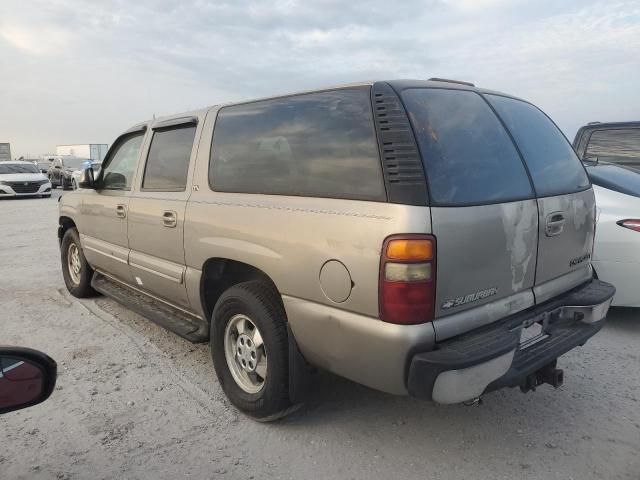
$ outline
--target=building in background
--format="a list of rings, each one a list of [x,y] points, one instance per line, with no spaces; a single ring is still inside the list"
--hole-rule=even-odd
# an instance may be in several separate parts
[[[10,143],[0,143],[0,161],[8,161],[12,160],[10,148]]]
[[[84,158],[88,158],[94,161],[101,162],[106,155],[108,148],[108,144],[77,144],[73,145],[58,145],[56,148],[56,156],[70,156]]]

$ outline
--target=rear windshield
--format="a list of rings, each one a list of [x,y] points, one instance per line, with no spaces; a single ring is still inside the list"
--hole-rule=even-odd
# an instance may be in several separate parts
[[[630,128],[626,129],[618,129],[596,130],[591,134],[584,159],[597,159],[601,161],[624,164],[636,165],[640,164],[640,128]]]
[[[476,92],[442,89],[408,89],[401,94],[410,116],[417,138],[426,172],[432,204],[447,206],[499,203],[533,197],[532,188],[523,164],[510,138],[487,103]]]
[[[587,167],[588,174],[593,184],[622,193],[640,198],[640,173],[613,165],[598,165],[596,166]]]
[[[41,173],[38,169],[34,164],[28,163],[22,164],[0,164],[0,174],[5,174],[28,173]]]
[[[589,188],[589,180],[583,167],[572,147],[560,131],[546,115],[536,107],[528,103],[515,99],[494,95],[486,95],[487,99],[495,109],[513,136],[524,158],[532,178],[537,195],[541,197],[571,193]]]

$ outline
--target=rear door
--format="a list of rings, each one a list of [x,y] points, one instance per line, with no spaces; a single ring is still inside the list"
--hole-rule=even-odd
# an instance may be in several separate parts
[[[486,101],[476,92],[467,90],[432,88],[405,89],[401,95],[409,114],[422,156],[430,194],[432,226],[437,243],[436,317],[458,317],[460,321],[435,322],[437,336],[449,336],[498,319],[534,304],[533,292],[538,238],[538,210],[532,186],[523,163],[511,139]]]
[[[145,291],[179,306],[189,307],[185,283],[184,220],[187,200],[190,194],[189,183],[190,159],[195,157],[194,141],[196,137],[198,117],[184,117],[159,122],[152,128],[153,134],[146,158],[142,163],[139,169],[138,181],[129,204],[128,229],[130,253],[129,262],[135,286]]]
[[[539,219],[538,240],[538,257],[534,291],[538,304],[585,281],[591,277],[590,259],[592,254],[595,219],[595,197],[585,170],[570,144],[551,120],[538,108],[526,102],[497,95],[485,95],[503,121],[517,144],[531,176],[538,200]]]

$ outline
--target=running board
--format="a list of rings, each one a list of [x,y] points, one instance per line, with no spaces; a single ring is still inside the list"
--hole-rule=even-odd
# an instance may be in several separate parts
[[[209,336],[208,327],[205,322],[180,310],[133,289],[96,271],[93,276],[91,284],[94,289],[100,293],[111,298],[132,310],[166,329],[194,343],[207,342]]]

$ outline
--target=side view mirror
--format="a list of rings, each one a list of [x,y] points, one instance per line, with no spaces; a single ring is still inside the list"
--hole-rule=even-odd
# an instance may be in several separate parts
[[[55,386],[57,374],[57,366],[55,361],[45,354],[36,350],[18,347],[0,347],[0,414],[36,405],[46,400],[51,394]]]
[[[93,168],[89,167],[82,170],[78,184],[78,188],[91,189],[95,189],[95,182]]]

